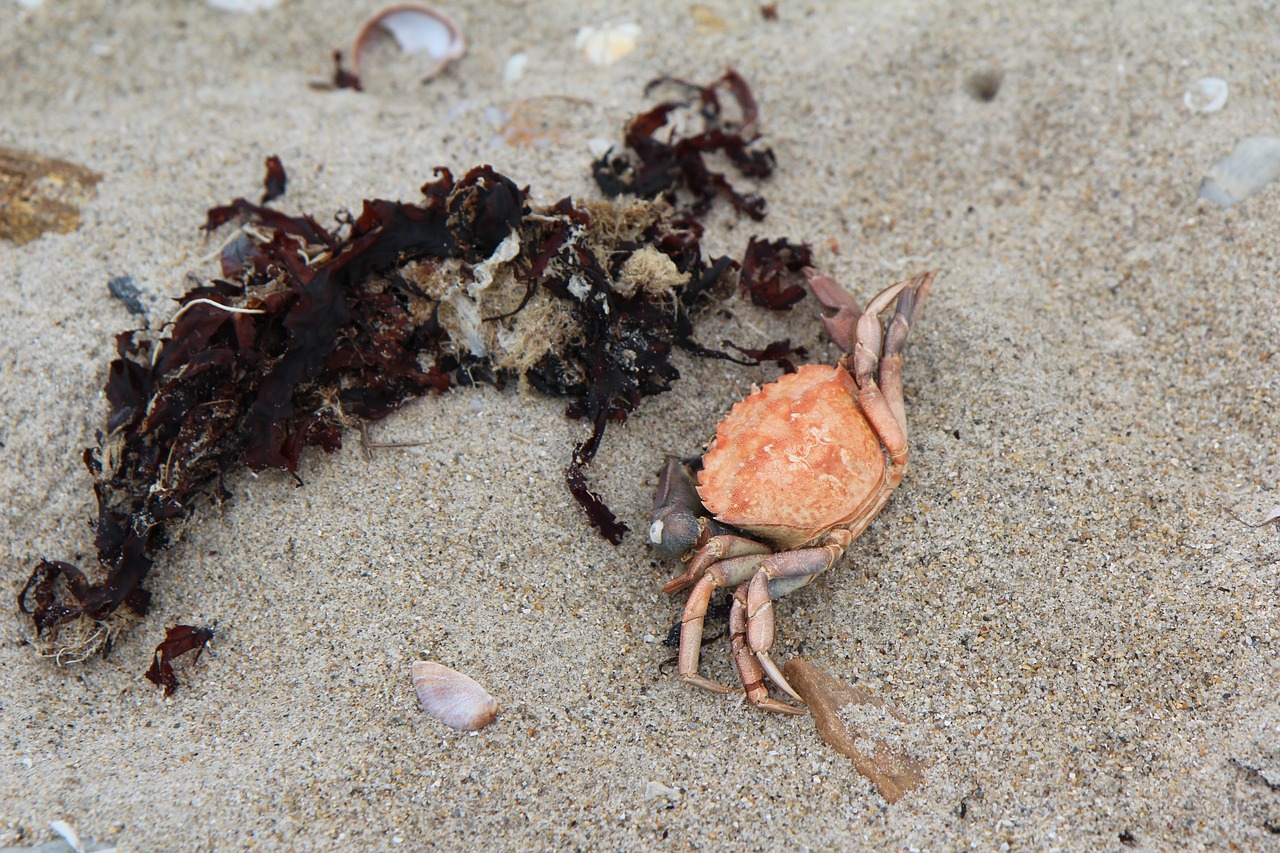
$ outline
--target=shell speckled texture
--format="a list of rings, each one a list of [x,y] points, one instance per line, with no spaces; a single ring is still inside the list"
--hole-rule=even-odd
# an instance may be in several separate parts
[[[707,509],[720,521],[764,537],[782,548],[796,548],[828,529],[851,518],[880,485],[886,473],[885,457],[878,438],[856,404],[854,379],[842,368],[812,363],[778,379],[735,405],[719,425],[699,473],[698,493]]]
[[[437,663],[418,660],[411,665],[412,682],[420,702],[425,711],[448,726],[461,730],[472,731],[485,727],[495,719],[498,709],[497,701],[474,680],[454,670]]]

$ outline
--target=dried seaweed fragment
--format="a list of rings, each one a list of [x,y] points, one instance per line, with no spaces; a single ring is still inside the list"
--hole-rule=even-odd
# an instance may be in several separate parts
[[[0,146],[0,239],[8,239],[22,246],[47,232],[68,233],[80,225],[79,209],[96,194],[96,186],[102,176],[76,164],[45,157],[29,152]]]
[[[858,773],[870,781],[890,805],[924,782],[926,769],[924,763],[883,739],[849,727],[843,718],[841,711],[851,706],[869,706],[885,709],[894,720],[904,723],[908,720],[894,709],[867,691],[848,685],[803,659],[795,658],[784,664],[784,675],[808,706],[819,734],[823,740],[850,759]]]
[[[596,184],[609,198],[628,193],[647,199],[663,198],[675,206],[682,191],[693,196],[689,211],[698,217],[707,211],[716,195],[724,195],[739,211],[758,221],[765,216],[765,200],[757,194],[738,192],[724,175],[709,168],[704,156],[713,152],[725,155],[744,177],[761,178],[771,175],[776,160],[771,149],[753,146],[760,136],[757,132],[758,108],[747,82],[732,68],[714,82],[702,87],[666,77],[652,82],[649,88],[662,83],[674,83],[693,95],[682,101],[665,102],[634,118],[625,132],[625,142],[631,153],[615,155],[610,151],[592,165]],[[663,139],[659,132],[668,127],[675,111],[695,103],[703,125],[701,132],[683,136],[672,126]],[[725,119],[718,91],[724,88],[736,102],[741,116],[736,123]]]
[[[287,185],[287,175],[281,160],[278,155],[272,155],[266,158],[265,165],[266,170],[263,181],[264,191],[259,204],[266,204],[281,196],[285,193]]]
[[[784,238],[772,241],[751,237],[742,264],[740,285],[756,305],[776,310],[787,310],[803,298],[807,292],[802,271],[812,264],[811,247],[807,244],[794,245]]]
[[[172,695],[179,683],[172,664],[174,660],[190,652],[196,652],[190,663],[197,662],[206,645],[213,639],[214,633],[212,629],[179,624],[167,629],[165,639],[158,644],[154,653],[152,665],[145,674],[147,679],[158,686],[162,686],[166,697]]]
[[[158,555],[175,541],[201,499],[225,500],[222,476],[239,465],[295,472],[304,447],[339,448],[343,428],[386,416],[408,398],[485,378],[498,383],[520,375],[547,393],[570,397],[567,415],[591,422],[592,435],[575,449],[565,481],[600,531],[615,543],[627,529],[586,484],[585,472],[608,423],[624,420],[643,397],[666,391],[679,374],[669,360],[673,350],[727,357],[694,343],[691,311],[727,290],[721,280],[737,266],[729,259],[704,260],[699,247],[700,227],[652,203],[578,205],[569,199],[535,211],[526,204],[527,191],[485,165],[456,180],[442,168],[416,204],[372,199],[331,233],[310,216],[290,215],[240,198],[208,212],[209,231],[240,219],[248,224],[220,256],[223,276],[191,289],[165,330],[121,333],[106,382],[107,420],[98,446],[84,453],[98,499],[96,579],[67,562],[40,561],[18,598],[44,642],[55,645],[58,628],[79,621],[102,623],[124,606],[144,616],[150,596],[142,586]]]

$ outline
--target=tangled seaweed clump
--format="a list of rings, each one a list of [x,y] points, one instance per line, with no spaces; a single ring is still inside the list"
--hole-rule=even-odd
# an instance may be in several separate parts
[[[669,359],[675,348],[726,358],[693,342],[691,310],[730,289],[736,261],[702,257],[699,224],[653,202],[581,204],[569,199],[535,210],[525,189],[485,165],[457,179],[441,168],[416,204],[374,199],[330,232],[309,216],[291,216],[241,198],[208,212],[209,232],[236,221],[243,226],[220,253],[222,277],[189,290],[163,338],[139,330],[122,333],[105,387],[109,410],[98,446],[84,452],[99,504],[95,543],[101,578],[95,581],[71,563],[41,560],[18,597],[42,641],[56,649],[59,629],[103,623],[119,610],[145,615],[151,596],[142,585],[159,553],[174,543],[202,496],[216,503],[228,498],[222,474],[238,465],[295,472],[304,447],[338,450],[344,428],[385,417],[409,398],[463,384],[521,378],[544,392],[570,398],[567,415],[591,422],[591,436],[576,447],[566,473],[568,486],[603,535],[616,543],[626,529],[587,485],[583,468],[593,457],[609,420],[622,421],[644,397],[667,390],[679,374]]]

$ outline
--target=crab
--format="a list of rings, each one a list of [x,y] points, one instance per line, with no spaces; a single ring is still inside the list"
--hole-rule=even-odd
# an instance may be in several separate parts
[[[803,587],[835,564],[880,511],[902,479],[909,456],[902,382],[902,350],[936,273],[930,271],[884,289],[860,312],[856,300],[830,277],[806,268],[808,283],[821,304],[835,313],[822,317],[829,337],[846,352],[834,365],[808,364],[760,388],[735,405],[719,425],[701,460],[696,486],[686,464],[669,458],[660,474],[648,538],[659,552],[686,560],[684,572],[664,585],[668,595],[692,587],[682,613],[677,673],[689,684],[717,694],[730,689],[698,673],[704,621],[714,590],[734,586],[729,621],[731,655],[748,701],[759,708],[784,714],[803,714],[805,709],[772,698],[763,678],[803,703],[770,655],[776,635],[772,601]],[[879,314],[896,301],[896,310],[885,329]]]

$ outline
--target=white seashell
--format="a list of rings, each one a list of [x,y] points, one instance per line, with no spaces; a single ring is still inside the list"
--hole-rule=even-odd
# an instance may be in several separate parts
[[[1221,109],[1227,101],[1229,92],[1227,82],[1221,78],[1207,77],[1196,81],[1184,95],[1184,105],[1193,112],[1210,113]]]
[[[471,678],[435,662],[417,661],[411,665],[412,682],[421,705],[425,711],[448,726],[462,730],[472,731],[482,729],[494,720],[498,710],[497,701]]]
[[[1280,137],[1250,137],[1238,143],[1231,153],[1214,164],[1199,186],[1198,197],[1212,201],[1224,207],[1229,207],[1255,193],[1280,176]]]
[[[524,74],[528,64],[528,55],[522,52],[512,55],[506,62],[503,69],[503,81],[505,85],[512,85],[518,81]]]
[[[279,0],[205,0],[207,6],[222,11],[244,13],[252,13],[261,10],[273,8],[278,4]]]
[[[429,6],[418,4],[402,4],[387,7],[375,13],[360,26],[354,39],[351,50],[352,73],[359,78],[362,54],[379,29],[390,34],[404,54],[426,52],[435,62],[422,79],[434,77],[452,62],[466,55],[468,45],[460,26],[449,16]]]
[[[588,26],[582,27],[577,35],[575,45],[592,64],[600,66],[611,65],[635,50],[638,37],[641,33],[641,29],[637,24],[607,25],[599,28]]]

